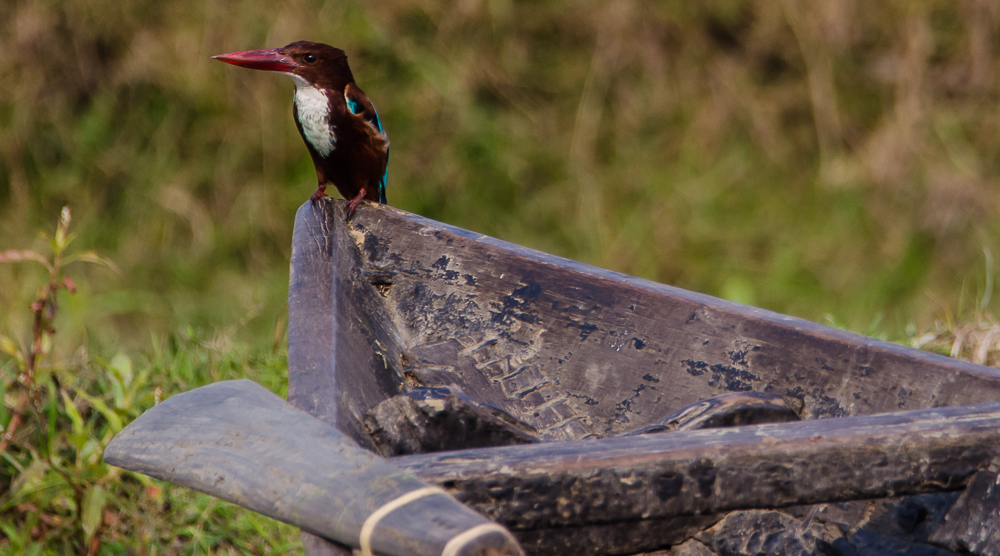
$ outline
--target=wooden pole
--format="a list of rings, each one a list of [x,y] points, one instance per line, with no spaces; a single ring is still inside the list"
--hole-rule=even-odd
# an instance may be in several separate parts
[[[106,447],[105,462],[204,492],[299,527],[308,532],[360,549],[361,556],[441,556],[519,556],[524,554],[507,530],[461,504],[439,487],[430,485],[359,446],[338,430],[293,407],[253,382],[243,380],[213,384],[170,398],[134,421]]]
[[[455,497],[513,530],[579,526],[718,512],[739,509],[776,507],[961,489],[976,471],[987,467],[1000,446],[1000,401],[981,404],[876,415],[567,442],[555,442],[404,456],[391,459],[395,464],[429,482],[445,486]]]

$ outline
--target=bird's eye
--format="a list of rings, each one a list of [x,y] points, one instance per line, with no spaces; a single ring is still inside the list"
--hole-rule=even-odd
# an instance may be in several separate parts
[[[303,56],[303,60],[307,63],[313,63],[317,61],[317,59],[316,55],[311,53],[308,53]]]

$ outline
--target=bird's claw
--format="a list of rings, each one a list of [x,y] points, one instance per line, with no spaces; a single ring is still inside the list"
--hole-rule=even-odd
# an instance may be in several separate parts
[[[358,205],[365,199],[366,193],[363,189],[358,195],[353,198],[348,202],[347,213],[347,219],[350,219],[353,215]]]
[[[356,209],[358,204],[360,204],[361,200],[353,200],[348,203],[347,210],[347,219],[350,219],[353,215]]]
[[[322,198],[328,197],[328,196],[323,189],[317,189],[310,198],[310,201],[315,205],[316,201]]]

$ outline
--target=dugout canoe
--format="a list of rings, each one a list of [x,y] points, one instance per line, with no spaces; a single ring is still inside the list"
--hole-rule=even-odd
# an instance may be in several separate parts
[[[531,553],[627,553],[662,547],[673,533],[652,533],[659,519],[659,529],[682,530],[704,524],[693,516],[740,507],[768,507],[768,501],[728,501],[744,491],[735,482],[726,483],[714,462],[746,448],[730,429],[684,433],[717,437],[703,440],[702,451],[664,435],[621,437],[707,399],[730,393],[768,393],[799,401],[802,424],[758,425],[776,431],[803,425],[838,427],[832,418],[865,418],[876,415],[1000,401],[1000,374],[997,370],[854,334],[792,317],[581,264],[384,206],[365,205],[347,222],[341,203],[304,204],[297,213],[291,262],[289,352],[289,402],[340,429],[364,447],[375,448],[363,422],[374,406],[415,387],[449,387],[502,411],[535,430],[542,444],[399,457],[399,462],[511,529]],[[995,440],[983,439],[978,448],[935,446],[906,463],[892,451],[907,442],[891,435],[867,446],[871,468],[883,471],[880,486],[834,484],[865,463],[860,452],[838,459],[827,452],[802,450],[809,440],[776,442],[757,459],[775,465],[743,476],[744,485],[779,482],[785,485],[830,481],[824,494],[774,495],[771,506],[876,496],[961,487],[973,471],[988,466]],[[650,464],[662,473],[643,485],[648,477],[612,458],[594,466],[572,465],[600,443],[612,450],[632,450],[626,461],[648,461],[639,454],[687,454],[673,470]],[[691,494],[692,505],[670,510],[649,503],[610,503],[609,491],[620,501],[652,485]],[[907,485],[891,484],[904,468],[947,469],[950,455],[963,462],[953,475],[926,476]],[[449,457],[476,469],[442,472]],[[830,462],[822,473],[791,460]],[[617,481],[620,487],[610,491],[597,488]],[[622,489],[623,479],[641,486]],[[560,465],[579,473],[559,473]]]
[[[528,554],[574,555],[631,554],[665,549],[696,536],[711,549],[705,529],[731,519],[737,510],[787,508],[806,512],[805,528],[823,503],[884,498],[899,506],[902,495],[962,490],[977,473],[989,472],[1000,441],[1000,374],[997,370],[869,338],[776,313],[581,264],[380,205],[363,204],[348,222],[342,201],[305,202],[295,217],[289,297],[289,403],[328,425],[352,445],[385,457],[378,464],[445,493],[510,531]],[[358,531],[336,537],[310,526],[307,538],[309,554],[343,554]],[[110,450],[121,464],[135,447],[123,442]],[[178,476],[148,467],[142,471],[174,481]],[[752,519],[784,521],[786,515],[752,514]],[[300,525],[285,514],[257,510]],[[952,539],[937,539],[941,555]]]

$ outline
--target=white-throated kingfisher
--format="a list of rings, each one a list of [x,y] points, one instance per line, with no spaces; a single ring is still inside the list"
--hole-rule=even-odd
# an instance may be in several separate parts
[[[386,203],[385,192],[389,151],[389,143],[373,104],[355,82],[344,51],[321,43],[299,41],[280,48],[247,51],[218,55],[212,58],[231,64],[253,69],[281,72],[291,77],[295,85],[293,113],[296,124],[313,160],[319,183],[318,188],[311,198],[313,202],[324,196],[327,185],[332,183],[344,198],[348,200],[348,218],[352,215],[359,203],[365,199]]]

